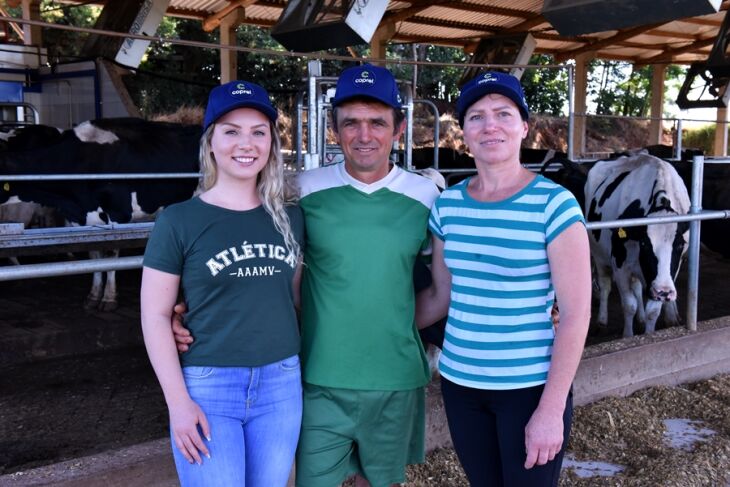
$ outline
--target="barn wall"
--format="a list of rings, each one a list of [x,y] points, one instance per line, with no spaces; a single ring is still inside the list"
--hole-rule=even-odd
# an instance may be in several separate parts
[[[48,68],[41,68],[40,73],[41,84],[25,92],[25,101],[34,105],[40,112],[40,123],[66,129],[71,128],[84,121],[100,118],[123,117],[136,115],[130,109],[112,80],[108,71],[102,68],[98,69],[94,60],[75,63],[58,65],[52,70]]]

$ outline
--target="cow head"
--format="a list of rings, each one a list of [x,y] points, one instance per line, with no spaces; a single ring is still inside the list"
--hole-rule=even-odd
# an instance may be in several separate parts
[[[614,229],[612,233],[612,251],[617,267],[621,267],[629,252],[638,252],[638,259],[643,278],[648,290],[649,298],[658,301],[676,301],[677,293],[674,283],[688,246],[689,223],[685,222],[679,223],[656,224],[643,227],[630,227]],[[643,209],[638,199],[627,207],[621,218],[637,218],[645,216],[668,216],[677,214],[671,206],[671,202],[664,193],[654,196],[652,207],[647,211]]]

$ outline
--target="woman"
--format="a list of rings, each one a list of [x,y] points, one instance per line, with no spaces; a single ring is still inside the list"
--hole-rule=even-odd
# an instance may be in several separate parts
[[[557,486],[564,448],[567,443],[572,415],[571,384],[581,356],[589,321],[591,284],[587,235],[579,205],[566,189],[523,168],[519,159],[521,142],[527,135],[529,113],[519,81],[511,75],[489,71],[469,81],[462,90],[456,106],[465,141],[475,159],[477,175],[444,191],[433,206],[429,226],[433,235],[432,286],[418,296],[417,321],[419,327],[427,326],[448,312],[445,341],[439,366],[442,390],[449,426],[456,451],[472,486]],[[556,297],[560,299],[560,327],[553,328],[550,312]]]
[[[264,88],[250,82],[235,81],[213,88],[208,101],[200,147],[203,192],[193,199],[169,207],[159,215],[145,251],[141,293],[142,324],[146,347],[169,408],[171,435],[176,466],[182,486],[211,485],[286,486],[300,430],[302,399],[298,352],[300,346],[295,307],[298,303],[303,218],[298,206],[285,206],[285,188],[279,138],[275,126],[277,114]],[[188,309],[185,321],[196,338],[188,353],[178,357],[170,325],[172,310],[181,287]]]

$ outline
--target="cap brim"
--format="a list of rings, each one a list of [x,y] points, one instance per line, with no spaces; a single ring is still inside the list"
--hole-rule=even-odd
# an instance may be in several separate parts
[[[529,117],[529,112],[525,110],[525,108],[520,101],[519,95],[513,90],[496,83],[486,83],[471,90],[468,97],[464,102],[465,108],[459,118],[460,125],[463,127],[463,120],[470,106],[486,95],[496,93],[504,96],[510,99],[516,106],[526,121]]]
[[[226,110],[216,115],[215,119],[207,125],[215,123],[223,116],[233,110],[240,108],[251,108],[261,112],[274,123],[279,115],[276,109],[269,105],[250,100],[243,100],[226,107]]]
[[[396,105],[392,104],[389,100],[370,94],[360,93],[355,94],[350,94],[341,98],[335,97],[332,101],[332,106],[336,107],[350,100],[355,99],[368,98],[379,102],[396,109],[402,109],[402,105]]]

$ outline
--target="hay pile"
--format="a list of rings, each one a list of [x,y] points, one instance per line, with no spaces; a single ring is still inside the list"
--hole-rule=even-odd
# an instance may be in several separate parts
[[[638,486],[688,487],[703,486],[724,487],[730,485],[730,375],[721,375],[711,379],[675,387],[654,387],[641,390],[626,398],[611,397],[583,407],[577,407],[568,452],[578,461],[601,461],[625,467],[623,471],[611,477],[580,478],[571,469],[564,469],[559,485],[582,487],[607,486]],[[468,483],[453,450],[443,449],[430,453],[425,464],[409,467],[406,486],[422,487],[468,487]],[[686,418],[701,421],[705,427],[714,430],[716,434],[686,450],[668,447],[664,438],[665,428],[663,419]]]

